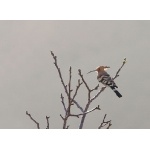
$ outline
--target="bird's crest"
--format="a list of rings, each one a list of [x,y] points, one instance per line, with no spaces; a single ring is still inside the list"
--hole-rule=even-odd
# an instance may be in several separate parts
[[[105,71],[109,68],[111,67],[108,66],[100,66],[98,67],[94,70],[87,72],[89,73],[97,71],[97,72],[104,71]]]
[[[100,66],[96,68],[96,71],[99,71],[97,72],[101,71],[105,71],[109,68],[111,67],[108,66]]]

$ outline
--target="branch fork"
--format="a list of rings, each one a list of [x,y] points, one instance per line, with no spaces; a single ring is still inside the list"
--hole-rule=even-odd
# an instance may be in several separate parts
[[[99,84],[92,89],[90,88],[85,80],[80,68],[78,71],[78,73],[81,79],[78,79],[77,86],[76,86],[74,94],[72,93],[73,91],[73,89],[71,89],[72,75],[72,68],[70,65],[69,72],[69,79],[68,84],[65,84],[65,83],[62,76],[60,68],[58,67],[57,58],[51,50],[51,54],[54,60],[54,64],[58,72],[59,77],[62,85],[66,94],[68,101],[69,102],[65,102],[62,92],[60,98],[61,98],[61,102],[63,106],[65,113],[64,118],[61,113],[60,116],[62,118],[63,122],[63,129],[67,129],[71,126],[69,125],[67,125],[67,120],[68,122],[69,117],[75,117],[79,118],[81,115],[81,120],[79,125],[79,129],[82,129],[83,127],[86,116],[88,114],[96,110],[101,110],[99,105],[96,107],[90,110],[89,109],[89,108],[91,104],[95,99],[99,97],[99,95],[107,88],[105,87],[101,87],[103,88],[99,89],[99,85]],[[75,99],[82,84],[85,86],[88,92],[88,99],[84,109]],[[108,130],[111,126],[111,120],[107,121],[105,121],[106,117],[107,114],[105,114],[102,122],[98,128],[99,129],[106,127]],[[118,70],[113,78],[114,81],[117,77],[118,77],[121,70],[127,61],[126,62],[126,58],[125,58],[121,66]],[[26,111],[26,115],[35,123],[38,129],[40,129],[40,124],[27,112],[29,111]],[[78,114],[73,114],[71,111],[72,106],[74,106],[74,105],[82,112]],[[47,125],[46,129],[49,129],[49,116],[46,116],[46,119]],[[95,96],[91,97],[91,93],[94,91],[98,90],[98,88],[99,90],[98,92]]]

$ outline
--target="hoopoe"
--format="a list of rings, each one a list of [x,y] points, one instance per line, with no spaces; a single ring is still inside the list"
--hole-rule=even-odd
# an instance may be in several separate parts
[[[118,89],[118,87],[114,81],[106,71],[108,67],[109,68],[111,67],[107,66],[99,66],[99,67],[92,71],[88,72],[89,73],[97,71],[98,73],[97,77],[98,81],[102,83],[103,85],[108,86],[112,89],[119,98],[123,96],[116,90],[117,87]]]

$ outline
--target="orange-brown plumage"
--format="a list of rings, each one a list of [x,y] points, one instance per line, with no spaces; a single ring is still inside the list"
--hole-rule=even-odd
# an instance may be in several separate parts
[[[118,88],[118,87],[115,83],[114,81],[106,71],[108,67],[109,68],[111,67],[107,66],[100,66],[96,68],[96,69],[89,72],[88,73],[94,72],[97,71],[98,73],[97,77],[98,81],[105,85],[105,86],[109,86],[116,94],[119,98],[123,96],[114,88]]]

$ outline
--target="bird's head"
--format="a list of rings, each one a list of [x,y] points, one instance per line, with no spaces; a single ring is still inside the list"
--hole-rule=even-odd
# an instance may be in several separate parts
[[[97,72],[104,71],[105,71],[109,68],[111,67],[108,66],[100,66],[98,67],[94,70],[87,72],[89,73],[97,71]]]

